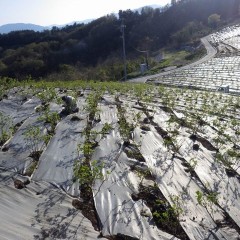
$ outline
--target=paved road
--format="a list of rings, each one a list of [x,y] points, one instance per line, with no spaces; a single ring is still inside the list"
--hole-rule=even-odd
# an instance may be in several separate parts
[[[209,42],[209,36],[207,36],[203,38],[202,37],[201,41],[204,45],[207,51],[207,55],[197,61],[185,66],[168,71],[159,73],[158,74],[150,75],[142,77],[136,78],[129,80],[128,81],[128,82],[143,83],[147,81],[149,79],[156,79],[157,81],[157,78],[163,76],[163,75],[167,75],[174,72],[184,70],[192,67],[207,61],[211,59],[216,55],[217,51]]]

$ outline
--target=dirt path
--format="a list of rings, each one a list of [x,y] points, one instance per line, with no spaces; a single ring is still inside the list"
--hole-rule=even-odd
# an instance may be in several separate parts
[[[143,83],[147,81],[149,79],[153,79],[153,80],[161,76],[167,75],[177,71],[179,71],[187,69],[192,68],[192,67],[207,61],[211,59],[217,54],[217,50],[209,43],[209,36],[207,36],[203,38],[202,37],[201,41],[204,45],[207,51],[207,55],[197,61],[185,66],[171,70],[166,72],[162,72],[157,74],[136,78],[127,81],[130,82]]]

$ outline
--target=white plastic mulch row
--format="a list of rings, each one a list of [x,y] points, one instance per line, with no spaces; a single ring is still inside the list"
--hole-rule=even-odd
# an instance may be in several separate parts
[[[228,39],[238,36],[240,33],[240,27],[239,25],[235,25],[233,26],[227,27],[218,32],[215,33],[210,35],[211,42],[216,43],[227,40]]]
[[[79,196],[79,187],[77,183],[73,184],[73,166],[77,156],[77,145],[83,141],[81,133],[86,124],[86,116],[79,115],[80,121],[72,121],[70,116],[61,121],[57,127],[56,133],[47,146],[39,161],[39,165],[35,172],[30,184],[26,185],[26,188],[20,190],[14,188],[14,178],[23,179],[17,173],[23,174],[30,165],[33,159],[29,156],[31,152],[24,135],[27,129],[32,126],[40,128],[42,132],[46,134],[46,129],[43,122],[37,118],[41,115],[35,111],[35,107],[41,103],[36,99],[31,99],[23,104],[16,101],[4,100],[0,102],[2,112],[16,123],[24,121],[13,137],[4,147],[8,151],[0,151],[0,168],[3,169],[0,173],[0,193],[1,197],[0,206],[0,214],[2,218],[0,226],[0,238],[3,239],[65,239],[97,239],[99,233],[94,230],[90,221],[85,218],[79,211],[74,208],[71,203],[72,199],[67,196],[66,192],[71,195]],[[59,112],[60,107],[52,103],[50,106],[51,111]]]
[[[240,61],[240,57],[227,57],[223,58],[215,58],[186,70],[177,71],[177,72],[159,77],[156,81],[156,83],[167,84],[171,85],[184,86],[188,86],[197,87],[205,89],[210,89],[217,90],[220,86],[224,86],[228,85],[230,89],[230,92],[238,92],[240,88],[239,78],[240,74],[239,67]]]
[[[40,128],[43,134],[46,133],[46,129],[43,125],[41,121],[38,120],[38,115],[36,116],[35,114],[35,116],[28,118],[18,130],[10,141],[3,146],[3,147],[7,149],[7,151],[0,151],[0,167],[4,169],[9,169],[7,170],[15,171],[20,173],[24,173],[27,168],[28,168],[32,161],[32,158],[29,157],[31,153],[31,148],[25,137],[24,133],[32,126]],[[43,145],[43,142],[40,142],[34,147],[39,148]]]
[[[182,86],[189,86],[201,88],[206,89],[217,90],[220,86],[224,85],[224,86],[228,85],[230,89],[230,92],[239,93],[240,89],[239,77],[240,75],[239,68],[240,60],[239,56],[231,57],[217,58],[213,58],[216,52],[208,58],[204,58],[194,64],[181,68],[173,72],[167,73],[163,75],[159,75],[154,82],[162,84]],[[207,37],[202,39],[207,50],[212,52],[217,51],[208,46],[208,40],[214,43],[220,43],[231,48],[240,49],[239,44],[239,38],[240,28],[239,24],[234,26],[228,27],[219,32],[212,34]]]
[[[231,38],[224,41],[224,42],[237,49],[240,49],[239,39],[239,35],[236,36]]]
[[[196,191],[202,191],[198,182],[196,182],[191,178],[190,174],[185,172],[180,160],[172,155],[172,153],[164,146],[162,137],[156,131],[153,126],[150,126],[151,130],[144,133],[139,127],[135,129],[135,138],[136,143],[141,145],[140,150],[147,162],[148,167],[156,177],[158,186],[164,195],[172,205],[171,195],[182,197],[181,204],[184,211],[181,217],[182,221],[180,223],[190,238],[191,239],[238,239],[239,237],[238,233],[233,229],[227,227],[218,228],[205,208],[199,205],[196,198]],[[221,210],[216,206],[214,206],[214,220],[224,221],[224,216]],[[162,119],[162,113],[157,112],[154,117]],[[207,176],[211,179],[211,174]]]
[[[39,105],[40,104],[40,100],[34,97],[24,102],[20,99],[18,97],[12,96],[8,98],[10,99],[4,99],[1,101],[0,102],[0,110],[4,115],[9,117],[14,125],[19,123],[25,120],[29,117],[35,114],[35,107]]]
[[[136,160],[128,158],[122,150],[122,144],[123,142],[120,136],[117,121],[118,121],[116,105],[110,105],[100,104],[100,115],[101,121],[96,125],[94,129],[101,129],[105,123],[109,123],[113,128],[108,135],[99,142],[99,146],[95,150],[92,159],[105,164],[103,171],[106,179],[96,181],[93,189],[96,208],[98,214],[102,225],[102,230],[103,236],[110,236],[120,234],[141,239],[176,239],[175,237],[160,230],[152,223],[152,215],[145,203],[140,200],[135,203],[132,199],[131,194],[137,191],[140,179],[134,173],[130,171],[130,166],[136,162]],[[142,216],[141,211],[145,211],[149,212],[149,216],[147,217]]]
[[[20,173],[24,173],[29,166],[33,159],[29,157],[34,150],[38,150],[43,149],[44,143],[43,141],[39,140],[33,136],[28,141],[25,133],[32,127],[38,127],[43,135],[47,134],[47,130],[42,120],[38,118],[42,115],[34,110],[40,103],[39,99],[34,98],[29,100],[23,104],[14,103],[14,100],[11,104],[11,100],[3,100],[0,102],[1,110],[5,116],[9,117],[9,121],[11,121],[15,124],[19,123],[21,124],[19,128],[14,135],[3,147],[7,151],[0,151],[0,167],[6,169],[12,170]],[[59,106],[55,104],[51,104],[49,108],[53,111],[59,111]],[[31,143],[36,142],[33,144]]]
[[[1,197],[0,206],[0,214],[1,218],[0,231],[0,239],[5,240],[16,239],[20,240],[33,239],[69,239],[84,240],[82,239],[96,240],[99,234],[99,232],[94,231],[91,222],[82,215],[81,212],[72,207],[71,203],[72,199],[65,194],[48,183],[30,181],[32,182],[25,188],[20,190],[14,188],[13,179],[11,178],[16,176],[11,173],[4,171],[5,172],[0,171],[0,193]]]
[[[78,150],[77,152],[78,145],[84,142],[84,139],[81,134],[85,128],[87,123],[86,116],[80,121],[71,121],[71,116],[70,116],[60,122],[57,126],[54,135],[50,141],[47,148],[41,156],[40,158],[38,167],[34,173],[33,180],[50,182],[62,188],[72,196],[79,196],[79,187],[77,182],[73,182],[74,177],[73,174],[73,167],[75,162],[78,158]]]
[[[83,107],[85,104],[85,99],[81,98],[77,102],[80,112],[76,114],[72,114],[63,118],[57,125],[55,129],[55,134],[51,139],[46,149],[40,157],[38,167],[33,175],[33,179],[37,181],[41,181],[41,180],[52,183],[61,188],[65,191],[72,196],[78,197],[80,192],[79,191],[79,186],[78,181],[74,181],[73,168],[75,163],[78,159],[82,153],[78,152],[78,146],[83,144],[85,140],[83,133],[87,125],[87,116],[88,115],[84,114]],[[74,116],[77,120],[71,120]]]

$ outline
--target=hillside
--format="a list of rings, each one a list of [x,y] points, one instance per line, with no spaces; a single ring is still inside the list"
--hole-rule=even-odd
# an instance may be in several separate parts
[[[229,92],[233,94],[239,94],[240,92],[239,76],[240,50],[239,42],[240,38],[240,25],[234,25],[223,29],[207,37],[211,44],[215,47],[215,51],[214,58],[207,59],[193,66],[175,70],[170,73],[166,73],[165,75],[160,75],[149,79],[152,83],[159,84],[163,84],[181,87],[188,87],[196,89],[203,89],[216,90],[224,85],[229,87]]]
[[[102,17],[88,24],[75,24],[62,29],[54,28],[43,32],[23,31],[0,35],[0,215],[0,239],[15,240],[38,240],[49,239],[94,240],[98,239],[121,240],[234,240],[240,239],[240,91],[240,28],[238,17],[239,1],[211,0],[185,0],[163,9],[144,8],[140,14],[130,11],[120,12],[126,24],[126,44],[128,63],[128,72],[134,73],[145,56],[134,53],[140,49],[149,49],[149,64],[164,48],[165,58],[157,63],[146,74],[161,72],[156,75],[135,79],[138,83],[110,81],[122,79],[121,41],[119,27],[121,23],[117,17],[112,15]],[[79,111],[66,116],[60,113],[63,108],[62,97],[68,95],[75,97]],[[195,63],[197,52],[191,52],[188,56],[181,46],[193,47],[202,51],[199,44],[200,37],[207,48],[205,57]],[[218,21],[208,23],[209,16]],[[184,58],[184,64],[194,61],[191,65],[181,66]],[[169,64],[177,67],[164,70]]]
[[[237,65],[239,65],[239,24],[209,35],[208,40],[218,49],[215,57],[188,69],[181,69],[156,80],[157,85],[85,81],[59,81],[51,82],[27,80],[20,82],[7,78],[1,78],[0,113],[0,194],[0,214],[2,218],[0,226],[0,236],[4,239],[72,239],[155,240],[163,239],[212,240],[238,240],[240,236],[240,147],[239,143],[240,127],[240,103]],[[59,117],[63,102],[60,97],[70,95],[76,98],[79,112],[65,116]],[[221,89],[216,90],[213,86],[229,86],[226,92]]]
[[[16,78],[20,80],[30,76],[37,79],[42,78],[47,78],[48,80],[61,79],[73,79],[119,80],[123,78],[122,47],[122,43],[120,27],[122,23],[120,19],[124,19],[127,60],[127,73],[133,73],[138,71],[140,63],[146,61],[146,54],[141,53],[144,51],[149,53],[149,64],[151,68],[157,66],[160,60],[156,60],[161,52],[163,48],[169,48],[173,52],[186,45],[193,49],[198,49],[200,43],[199,38],[204,36],[222,26],[225,25],[239,17],[239,0],[190,0],[192,1],[180,0],[176,5],[159,8],[144,7],[141,12],[129,10],[125,11],[119,11],[119,17],[113,14],[102,17],[86,24],[74,24],[61,28],[53,27],[52,30],[46,30],[42,32],[26,31],[19,31],[0,35],[0,75]],[[217,18],[213,18],[209,23],[209,17],[214,14],[221,17],[219,22]],[[191,53],[190,56],[184,55],[187,58],[192,58]],[[163,64],[168,65],[167,61]]]
[[[36,31],[42,31],[47,28],[39,25],[31,24],[20,23],[16,23],[14,24],[7,24],[0,26],[0,34],[4,34],[8,33],[12,31],[31,30]]]

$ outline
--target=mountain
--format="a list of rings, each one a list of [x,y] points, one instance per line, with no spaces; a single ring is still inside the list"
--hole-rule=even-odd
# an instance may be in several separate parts
[[[163,6],[161,5],[154,4],[152,5],[148,5],[141,7],[137,9],[132,10],[134,11],[138,11],[136,12],[141,13],[142,9],[148,7],[155,9],[157,8],[161,8]]]
[[[94,20],[87,24],[76,24],[53,28],[52,31],[15,31],[8,34],[0,34],[0,76],[22,79],[30,76],[34,78],[43,78],[63,80],[66,79],[84,79],[117,80],[123,78],[123,62],[122,60],[123,40],[122,21],[114,14],[110,14]],[[183,45],[187,45],[195,47],[199,45],[199,38],[216,30],[214,26],[209,25],[208,18],[213,14],[221,16],[220,22],[216,22],[221,27],[239,19],[239,0],[200,0],[196,1],[183,0],[172,6],[170,5],[161,9],[148,7],[139,12],[128,9],[120,12],[120,17],[123,19],[126,26],[124,33],[126,58],[127,58],[127,71],[133,73],[139,70],[139,63],[143,62],[147,56],[142,52],[148,52],[150,63],[159,53],[162,48],[179,48]]]
[[[38,31],[42,31],[46,29],[48,29],[48,27],[44,27],[39,25],[32,24],[18,23],[15,23],[11,24],[7,24],[0,26],[0,32],[1,34],[5,34],[11,32],[11,31],[28,30],[32,30],[37,32]]]
[[[7,24],[0,26],[0,34],[6,34],[12,31],[27,30],[32,30],[36,32],[40,32],[45,30],[50,29],[53,27],[56,27],[61,28],[67,26],[75,24],[73,23],[80,24],[82,23],[87,24],[95,19],[84,19],[86,20],[78,21],[74,21],[70,23],[60,25],[54,24],[53,24],[49,26],[45,26],[37,25],[29,23],[28,24],[24,23],[17,23]],[[143,8],[146,7],[150,7],[154,9],[157,8],[162,7],[159,5],[148,5],[134,10],[132,11],[136,11],[140,13]],[[116,16],[118,16],[118,13],[115,13]]]
[[[75,23],[79,24],[83,23],[86,24],[94,20],[95,19],[85,19],[87,20],[77,21],[73,21],[73,22],[61,25],[54,24],[49,26],[44,26],[32,24],[18,23],[7,24],[0,26],[0,34],[6,34],[12,31],[27,30],[32,30],[36,32],[40,32],[45,30],[50,29],[53,27],[56,27],[61,28],[66,26],[67,25],[72,25]]]

